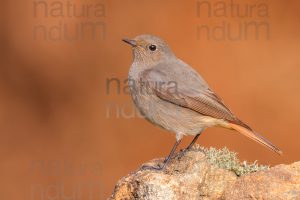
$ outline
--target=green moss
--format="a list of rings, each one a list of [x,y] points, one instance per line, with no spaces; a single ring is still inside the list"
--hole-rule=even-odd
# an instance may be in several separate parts
[[[232,171],[238,176],[240,176],[262,170],[268,170],[270,166],[258,165],[256,161],[252,163],[247,163],[246,161],[242,162],[241,163],[237,157],[237,153],[229,151],[226,147],[222,149],[219,150],[211,147],[210,148],[206,148],[202,147],[201,146],[196,144],[194,147],[195,150],[199,150],[203,151],[206,155],[210,163],[220,168],[221,168]]]

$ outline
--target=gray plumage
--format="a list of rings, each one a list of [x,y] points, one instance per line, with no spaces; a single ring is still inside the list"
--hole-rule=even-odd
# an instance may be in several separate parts
[[[157,37],[149,35],[141,35],[132,40],[125,39],[124,41],[132,45],[134,58],[133,63],[129,71],[129,85],[134,103],[138,109],[150,122],[175,133],[178,142],[184,135],[199,135],[204,129],[214,126],[219,126],[237,130],[252,139],[268,147],[281,155],[281,151],[270,142],[255,132],[248,126],[240,120],[226,107],[224,103],[210,88],[203,78],[191,67],[177,57],[163,40]]]

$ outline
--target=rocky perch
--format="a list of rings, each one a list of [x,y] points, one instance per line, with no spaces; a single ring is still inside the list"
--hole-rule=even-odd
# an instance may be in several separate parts
[[[173,159],[164,171],[148,170],[144,170],[140,169],[119,180],[112,195],[109,199],[114,200],[129,200],[134,199],[157,200],[208,200],[212,199],[227,200],[241,200],[245,199],[270,200],[300,200],[300,161],[289,165],[280,165],[270,168],[267,166],[260,166],[255,162],[251,164],[244,162],[240,163],[235,153],[231,152],[226,149],[218,150],[212,148],[206,149],[196,146],[181,158],[177,157]],[[157,159],[143,165],[158,165],[162,163],[164,159]]]

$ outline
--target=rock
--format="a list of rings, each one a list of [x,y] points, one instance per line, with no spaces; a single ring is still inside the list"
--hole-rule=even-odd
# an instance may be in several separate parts
[[[178,156],[171,161],[164,171],[148,170],[144,170],[140,169],[119,180],[110,199],[113,200],[129,200],[133,199],[158,200],[198,200],[222,199],[220,200],[251,199],[260,199],[269,200],[283,199],[287,200],[292,199],[300,199],[300,162],[289,165],[279,165],[270,169],[265,166],[260,166],[255,163],[251,164],[244,163],[240,163],[233,152],[226,150],[204,149],[197,146],[182,157]],[[143,165],[158,165],[162,163],[164,159],[157,159]]]
[[[247,199],[251,199],[278,200],[300,200],[300,162],[297,162],[290,165],[279,165],[274,167],[267,171],[261,171],[251,174],[240,177],[236,182],[228,187],[224,192],[223,199],[230,199],[234,200]]]

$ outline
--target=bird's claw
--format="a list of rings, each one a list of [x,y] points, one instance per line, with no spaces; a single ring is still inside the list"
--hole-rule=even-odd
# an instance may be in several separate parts
[[[143,165],[141,168],[142,171],[147,170],[162,171],[165,169],[165,163],[162,165],[155,166]]]

